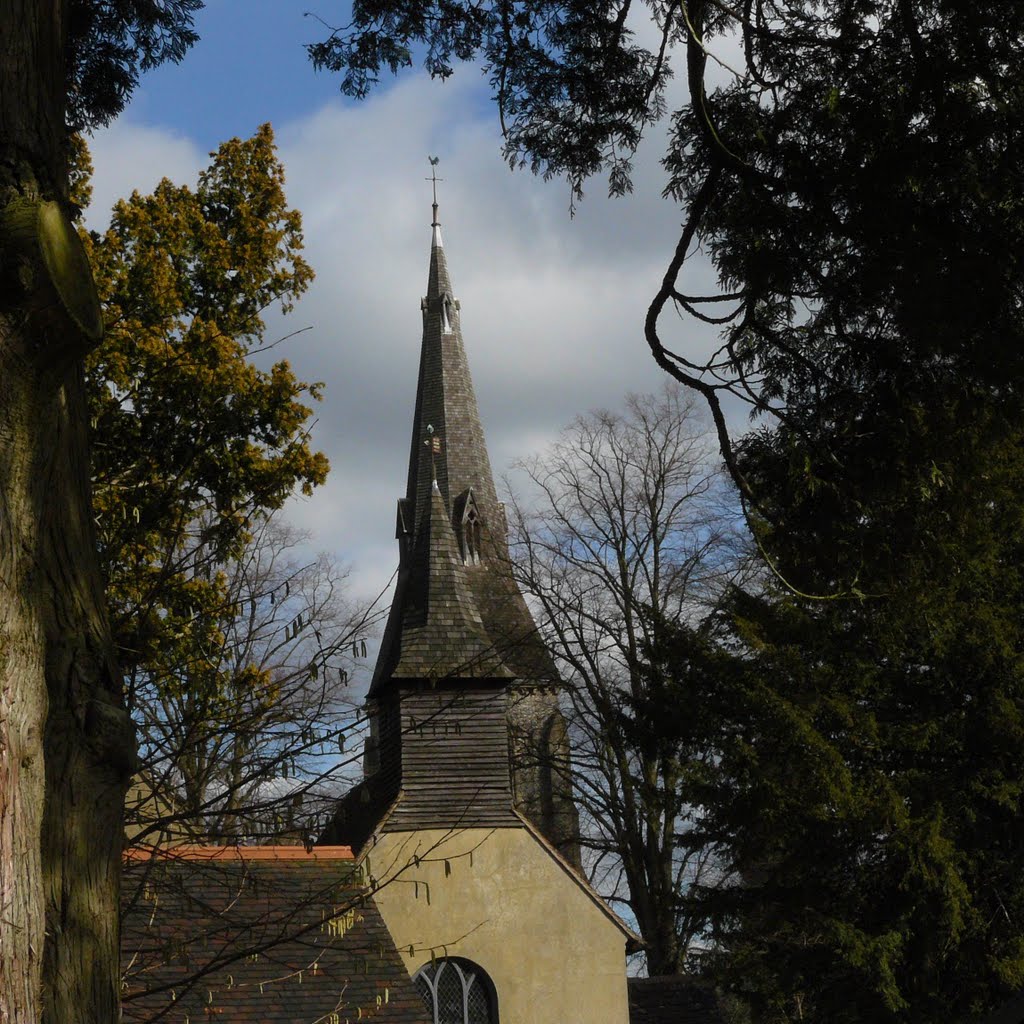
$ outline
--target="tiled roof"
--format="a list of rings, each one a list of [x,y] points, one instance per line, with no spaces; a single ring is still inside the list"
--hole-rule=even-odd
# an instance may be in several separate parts
[[[629,1016],[630,1024],[725,1024],[719,998],[714,989],[696,979],[682,975],[674,975],[649,978],[628,978]]]
[[[227,1024],[341,1024],[363,1020],[392,1024],[427,1024],[426,1012],[372,899],[359,889],[349,848],[319,847],[307,854],[301,847],[186,848],[176,848],[154,857],[132,857],[125,864],[122,925],[123,1017],[128,1023],[156,1020],[177,1024],[217,1021]]]

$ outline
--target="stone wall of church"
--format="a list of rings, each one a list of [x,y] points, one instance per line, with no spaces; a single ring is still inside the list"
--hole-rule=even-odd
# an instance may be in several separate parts
[[[435,958],[463,957],[482,968],[494,984],[501,1024],[628,1024],[624,930],[586,893],[572,871],[525,828],[502,828],[383,834],[369,853],[369,873],[384,885],[374,898],[411,975]]]

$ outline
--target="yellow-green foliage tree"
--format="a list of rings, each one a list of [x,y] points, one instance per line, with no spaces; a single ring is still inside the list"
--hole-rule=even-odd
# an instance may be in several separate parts
[[[174,784],[158,802],[173,815],[175,831],[202,837],[215,800],[210,788],[236,780],[229,802],[237,815],[239,791],[258,782],[238,764],[262,730],[276,731],[275,756],[259,762],[263,777],[279,774],[291,755],[281,741],[282,705],[288,699],[324,710],[331,702],[321,683],[346,677],[342,653],[365,634],[364,614],[339,602],[337,571],[313,572],[297,563],[268,575],[269,548],[282,533],[267,529],[267,521],[298,488],[307,494],[327,476],[327,459],[310,445],[306,426],[319,385],[300,382],[284,360],[262,370],[251,357],[269,348],[264,313],[277,303],[286,313],[314,276],[302,255],[301,216],[288,206],[271,128],[265,124],[250,138],[221,144],[194,189],[163,180],[150,196],[135,194],[115,205],[109,230],[87,240],[107,325],[105,340],[87,361],[87,392],[92,420],[94,509],[118,655],[150,783]],[[89,170],[83,161],[77,180],[81,202]],[[315,752],[322,736],[298,741]]]
[[[302,258],[301,215],[288,207],[270,125],[263,125],[250,140],[223,143],[193,189],[163,180],[151,196],[134,195],[116,204],[108,231],[91,237],[90,252],[107,326],[105,341],[87,361],[88,395],[94,435],[93,470],[94,504],[122,669],[154,656],[163,642],[179,630],[178,605],[200,609],[217,600],[215,579],[196,579],[198,571],[241,550],[255,517],[277,509],[297,487],[307,493],[327,476],[327,458],[311,449],[304,429],[311,410],[302,400],[319,397],[318,385],[298,381],[284,360],[263,371],[250,358],[265,342],[264,312],[277,302],[285,312],[312,281],[313,272]]]

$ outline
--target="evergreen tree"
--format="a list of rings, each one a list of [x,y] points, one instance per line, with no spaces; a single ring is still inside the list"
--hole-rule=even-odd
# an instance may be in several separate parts
[[[1001,436],[1002,425],[972,445],[978,465],[962,467],[926,495],[914,486],[888,492],[890,535],[861,551],[868,578],[887,580],[886,590],[862,597],[811,602],[778,584],[762,595],[734,595],[731,624],[744,682],[723,714],[725,739],[715,782],[701,797],[709,838],[745,876],[744,886],[702,896],[718,922],[721,952],[708,961],[752,993],[771,1019],[939,1021],[951,1013],[969,1019],[1024,983],[1024,858],[1021,847],[1024,783],[1024,677],[1022,673],[1021,485],[1020,435]],[[785,527],[764,531],[768,551],[784,574],[821,566],[827,556],[821,547],[801,551],[799,540],[828,519],[831,493],[824,487],[791,503]],[[880,453],[872,469],[883,475],[887,453]],[[844,534],[859,542],[853,525]]]
[[[301,538],[276,521],[278,509],[295,490],[309,492],[326,477],[327,460],[309,445],[307,396],[319,398],[319,386],[298,381],[284,360],[259,370],[254,357],[269,347],[263,313],[274,303],[287,310],[313,277],[302,257],[301,215],[288,207],[271,128],[265,124],[248,140],[233,139],[219,147],[194,189],[163,180],[149,197],[135,193],[115,206],[109,229],[86,239],[107,321],[105,340],[87,360],[87,391],[92,422],[93,507],[127,703],[138,728],[141,758],[137,798],[130,801],[127,825],[135,843],[153,844],[166,834],[197,840],[299,834],[293,805],[304,802],[304,817],[314,814],[308,789],[323,789],[326,753],[337,754],[338,734],[357,717],[343,692],[352,667],[351,648],[373,628],[373,610],[345,600],[343,570],[323,559],[297,561]],[[82,145],[78,153],[72,195],[83,206],[88,203],[88,154]]]
[[[719,772],[700,793],[709,840],[746,883],[713,894],[720,953],[707,963],[747,990],[765,1020],[931,1021],[978,1013],[1024,982],[1020,839],[1024,774],[1020,560],[1024,240],[1022,206],[1024,7],[1006,0],[972,8],[949,0],[756,0],[734,5],[708,0],[646,4],[662,38],[648,50],[629,35],[636,4],[418,3],[356,4],[353,24],[312,50],[314,60],[344,72],[343,88],[360,95],[384,67],[406,64],[421,43],[429,71],[445,78],[458,60],[480,53],[494,83],[510,160],[580,182],[603,168],[614,191],[626,187],[629,155],[645,127],[665,115],[668,121],[667,190],[685,209],[684,229],[645,319],[645,339],[662,368],[706,397],[772,585],[733,601],[728,640],[736,655],[719,689]],[[723,346],[707,361],[668,338],[671,311],[721,326]],[[686,283],[688,260],[699,244],[717,268],[721,290],[698,296]],[[759,423],[738,441],[729,434],[722,395],[746,403]],[[664,83],[674,61],[687,82],[686,103],[671,114],[664,109]],[[729,37],[742,44],[739,58],[719,61]]]
[[[277,302],[285,312],[314,276],[302,257],[301,216],[287,204],[270,126],[264,124],[250,140],[223,143],[193,189],[163,180],[149,197],[135,193],[115,206],[109,229],[87,241],[108,328],[104,340],[87,361],[87,391],[94,438],[92,458],[94,509],[121,667],[130,680],[139,666],[149,666],[186,626],[192,631],[214,622],[225,599],[217,569],[241,553],[258,520],[278,509],[296,488],[308,493],[327,476],[327,458],[311,449],[306,427],[311,410],[301,399],[319,397],[321,386],[298,381],[285,360],[261,371],[251,357],[265,347],[264,311]]]

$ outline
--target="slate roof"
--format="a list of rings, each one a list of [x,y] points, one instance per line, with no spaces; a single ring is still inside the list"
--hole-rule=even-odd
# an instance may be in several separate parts
[[[726,1024],[718,996],[713,988],[696,979],[683,975],[674,975],[649,978],[628,978],[629,1024]]]
[[[124,870],[122,944],[123,1020],[127,1022],[160,1021],[177,1024],[218,1021],[224,1024],[341,1024],[362,1020],[393,1024],[429,1024],[425,1009],[372,899],[361,889],[350,849],[342,847],[319,847],[308,853],[301,847],[177,847],[158,855],[130,856]]]
[[[398,604],[401,616],[401,627],[393,638],[392,664],[384,670],[391,679],[509,678],[512,674],[504,665],[486,631],[466,576],[466,571],[437,481],[431,486],[431,498],[426,517],[420,528],[408,570],[409,582]]]
[[[551,684],[556,672],[543,646],[535,640],[536,627],[519,590],[511,579],[507,562],[507,527],[503,507],[498,501],[461,330],[459,303],[455,300],[435,209],[426,298],[422,299],[423,331],[406,494],[399,504],[396,532],[401,543],[399,578],[369,694],[375,698],[391,679],[516,677],[521,681],[541,678]],[[461,516],[471,502],[481,519],[481,560],[465,565],[460,546]]]

